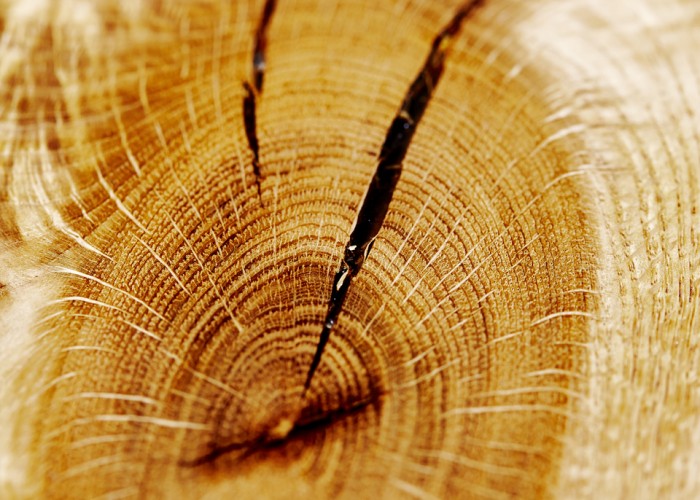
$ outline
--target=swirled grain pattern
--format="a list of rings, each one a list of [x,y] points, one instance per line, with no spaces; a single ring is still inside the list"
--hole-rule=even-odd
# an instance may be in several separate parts
[[[444,68],[407,150],[386,219],[350,289],[313,379],[309,375],[339,263],[390,125],[437,36],[464,4],[451,0],[342,0],[89,2],[40,0],[3,3],[0,9],[0,319],[0,496],[12,498],[274,498],[693,497],[700,494],[700,401],[697,338],[699,89],[697,47],[700,7],[690,0],[554,1],[487,0],[464,21],[445,50]]]

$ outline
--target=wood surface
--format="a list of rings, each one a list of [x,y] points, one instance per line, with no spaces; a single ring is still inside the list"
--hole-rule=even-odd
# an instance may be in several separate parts
[[[700,2],[689,0],[485,0],[439,48],[444,66],[408,147],[386,217],[351,285],[315,373],[304,389],[349,236],[392,123],[438,36],[465,4],[457,0],[296,0],[250,1],[180,0],[0,1],[0,498],[700,498],[700,328],[698,314],[700,198]]]

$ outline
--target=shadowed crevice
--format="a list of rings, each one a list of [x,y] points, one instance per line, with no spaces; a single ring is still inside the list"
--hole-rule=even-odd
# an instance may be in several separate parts
[[[369,253],[376,237],[382,226],[402,170],[402,164],[414,134],[443,72],[445,55],[449,42],[459,30],[463,22],[476,8],[482,4],[484,0],[473,0],[462,6],[447,25],[434,39],[429,53],[423,66],[409,88],[399,109],[390,126],[380,151],[377,167],[362,201],[348,241],[345,247],[343,259],[334,279],[328,307],[318,345],[308,372],[304,387],[304,395],[309,388],[333,328],[337,321],[353,278],[357,275]]]
[[[259,146],[256,127],[256,101],[255,92],[248,82],[244,82],[244,88],[246,93],[243,102],[243,110],[244,126],[248,144],[252,154],[252,166],[257,188],[258,195],[261,199],[261,178],[259,160]]]
[[[264,75],[266,64],[265,52],[267,47],[267,30],[277,4],[277,0],[266,0],[261,19],[256,32],[255,47],[253,57],[253,74],[254,86],[258,93],[262,91]]]
[[[257,136],[257,116],[256,111],[257,101],[262,94],[265,68],[266,64],[267,30],[277,4],[277,0],[266,0],[261,18],[256,31],[252,65],[253,84],[244,81],[245,95],[243,99],[243,115],[246,137],[253,157],[252,166],[259,198],[262,202],[261,183],[261,176],[259,156],[259,144]]]

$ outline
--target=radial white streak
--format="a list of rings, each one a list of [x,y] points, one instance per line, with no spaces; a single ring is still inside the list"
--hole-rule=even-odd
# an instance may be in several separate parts
[[[34,404],[38,398],[57,385],[64,381],[69,380],[79,375],[79,372],[69,372],[64,374],[57,377],[48,383],[43,386],[36,392],[27,398],[27,399],[24,403],[25,406],[30,406]]]
[[[505,413],[519,413],[517,412],[530,413],[543,412],[565,417],[574,420],[581,420],[583,416],[572,413],[563,408],[542,404],[516,404],[514,405],[474,406],[468,407],[451,409],[442,414],[443,419],[451,417],[469,415]]]
[[[56,229],[69,237],[82,247],[112,261],[112,258],[86,241],[81,235],[66,223],[46,189],[45,183],[54,179],[56,175],[55,167],[51,161],[51,156],[46,146],[45,130],[41,128],[40,133],[41,146],[38,152],[39,162],[38,169],[32,168],[35,164],[31,157],[31,148],[15,156],[16,160],[13,168],[20,172],[28,172],[31,180],[31,193],[50,221],[49,228]],[[24,229],[36,230],[36,224],[28,220],[24,223],[19,225]],[[43,226],[43,222],[35,221]],[[22,177],[18,175],[18,179]]]
[[[414,231],[417,227],[424,214],[427,207],[431,200],[431,196],[429,195],[426,200],[424,204],[423,204],[419,213],[405,237],[403,238],[401,243],[396,251],[389,264],[390,267],[398,256],[399,256],[407,242],[410,241],[412,235]],[[392,281],[392,285],[394,284],[400,275],[400,274]],[[426,233],[430,233],[429,229]],[[410,261],[410,257],[407,262]]]
[[[492,475],[511,477],[521,479],[529,479],[525,471],[517,468],[507,467],[501,466],[483,461],[473,459],[469,457],[452,453],[444,450],[436,451],[416,452],[416,455],[446,461],[460,465],[466,468],[477,470]]]
[[[120,322],[153,339],[159,342],[163,340],[162,337],[157,336],[156,334],[132,322],[121,318],[115,317],[111,318],[107,318],[96,315],[79,313],[74,313],[70,316],[77,317],[82,317],[94,319],[99,319],[104,320],[113,319]],[[125,310],[117,308],[112,308],[126,314],[128,313]],[[117,352],[110,349],[102,348],[98,349],[103,350],[109,352]],[[92,348],[97,350],[98,348]]]
[[[469,394],[469,398],[482,398],[503,397],[527,394],[548,393],[562,394],[570,398],[579,399],[585,399],[587,395],[559,386],[530,386],[526,387],[521,387],[510,389],[500,389]]]
[[[101,456],[84,462],[78,465],[72,467],[58,474],[58,477],[63,480],[69,479],[103,467],[118,465],[128,467],[136,467],[141,465],[131,461],[127,460],[124,454],[114,454],[116,455]]]
[[[200,268],[207,276],[208,280],[210,283],[221,304],[239,333],[243,333],[245,330],[243,326],[240,322],[234,315],[230,308],[229,303],[224,299],[209,270],[205,267],[203,262],[188,239],[186,237],[169,213],[165,210],[165,214],[173,227],[183,240],[188,248],[191,254],[197,262]]]
[[[562,311],[550,314],[531,323],[530,328],[535,327],[553,319],[564,317],[584,317],[590,319],[595,319],[595,315],[589,312],[583,311],[574,310],[572,311]]]
[[[146,229],[146,228],[125,205],[113,189],[107,182],[103,176],[101,170],[96,163],[95,168],[98,178],[98,180],[109,196],[121,212],[139,228],[146,234],[150,234],[150,231]]]
[[[152,398],[140,395],[115,393],[103,392],[82,392],[67,396],[62,398],[62,401],[67,402],[83,399],[95,399],[114,400],[139,403],[155,406],[162,406],[161,402]]]
[[[397,385],[395,390],[402,390],[417,386],[422,383],[426,382],[434,378],[442,372],[461,361],[461,358],[459,358],[451,361],[446,364],[441,366],[434,369],[430,372],[407,383]]]
[[[101,414],[88,417],[77,418],[68,422],[65,424],[45,433],[46,440],[52,440],[74,428],[79,426],[92,425],[98,422],[120,423],[127,424],[150,425],[164,428],[201,431],[208,431],[212,430],[212,426],[204,423],[161,418],[143,415],[127,414]]]
[[[562,376],[579,379],[580,380],[586,380],[587,376],[584,374],[568,370],[560,369],[553,369],[546,369],[529,372],[523,375],[526,377],[535,377],[555,375],[556,376]]]
[[[109,434],[97,436],[93,436],[73,441],[68,445],[72,449],[76,449],[91,446],[101,446],[107,444],[121,443],[140,440],[149,441],[153,440],[154,438],[153,434],[135,433],[123,433],[119,434]]]
[[[391,478],[390,483],[399,490],[416,498],[423,500],[440,500],[437,496],[430,494],[416,485],[407,482],[397,478]]]
[[[138,496],[140,492],[139,486],[129,486],[122,488],[113,490],[106,493],[102,495],[96,497],[92,500],[121,500],[127,498],[133,498]]]
[[[81,345],[75,345],[67,347],[61,349],[61,352],[87,351],[102,352],[113,354],[119,354],[115,350],[107,348],[97,346]]]
[[[187,288],[180,278],[179,278],[175,272],[155,250],[137,235],[133,235],[151,254],[170,274],[184,292],[189,296],[191,296],[191,292]]]
[[[190,367],[177,355],[165,349],[159,348],[160,352],[174,361],[183,369],[191,373],[196,377],[218,388],[244,402],[251,404],[259,409],[262,408],[260,404],[253,400],[219,380],[211,377],[195,369]]]
[[[96,277],[73,269],[62,267],[53,268],[56,272],[63,273],[81,277],[85,279],[93,281],[107,288],[122,294],[146,308],[147,310],[166,323],[170,323],[165,317],[141,299],[126,291],[104,281]]]

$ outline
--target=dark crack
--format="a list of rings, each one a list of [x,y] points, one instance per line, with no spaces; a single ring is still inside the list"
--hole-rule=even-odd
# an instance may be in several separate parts
[[[378,165],[366,192],[344,251],[344,256],[339,269],[334,278],[329,304],[319,342],[304,385],[304,393],[308,390],[334,326],[337,322],[353,278],[357,275],[370,252],[375,239],[382,226],[402,170],[402,164],[414,134],[443,72],[445,55],[448,43],[459,30],[463,22],[476,8],[482,4],[484,0],[474,0],[464,5],[453,17],[449,23],[435,38],[425,63],[409,88],[400,107],[389,128],[379,154]]]
[[[261,183],[261,175],[259,155],[259,144],[257,136],[257,116],[256,111],[257,101],[262,95],[264,76],[266,65],[267,30],[277,4],[276,0],[266,0],[262,16],[257,28],[252,63],[253,84],[244,81],[245,95],[243,101],[243,113],[245,132],[253,158],[252,165],[259,198],[262,200]]]
[[[245,131],[249,146],[253,157],[252,162],[253,171],[257,187],[258,195],[261,199],[261,178],[259,160],[259,146],[256,127],[256,101],[255,92],[248,82],[244,82],[244,88],[246,92],[243,102],[243,112]]]

